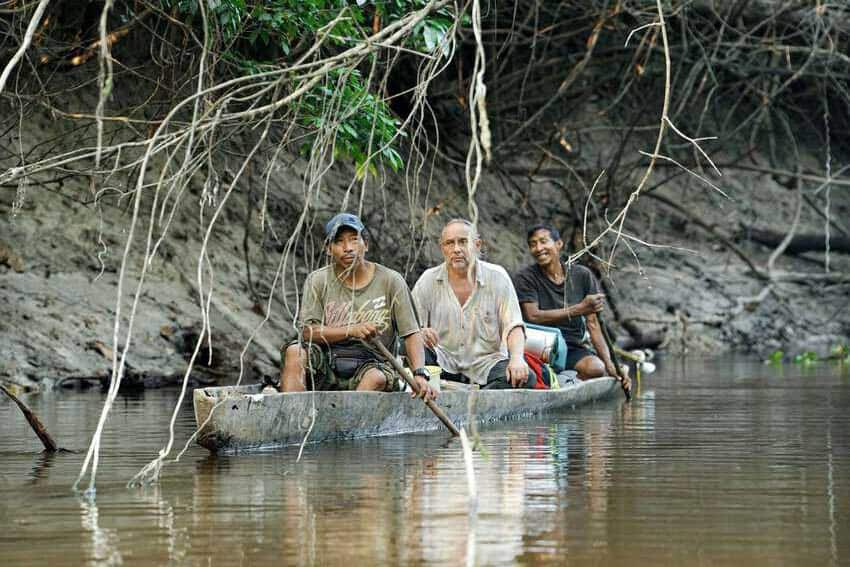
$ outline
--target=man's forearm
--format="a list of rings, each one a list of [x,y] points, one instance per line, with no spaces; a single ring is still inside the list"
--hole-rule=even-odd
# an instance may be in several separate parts
[[[352,338],[350,334],[351,328],[355,325],[349,325],[342,327],[332,327],[320,325],[305,325],[302,332],[303,341],[321,344],[334,344]]]
[[[524,359],[525,337],[524,328],[520,326],[515,326],[509,333],[506,341],[509,354],[512,359]]]
[[[424,354],[424,345],[421,333],[420,332],[416,332],[404,337],[405,349],[410,366],[414,370],[422,367],[425,365]]]
[[[602,332],[601,326],[595,314],[587,315],[587,325],[590,336],[591,343],[605,366],[607,371],[614,367],[608,347]]]
[[[577,305],[573,305],[558,309],[548,309],[546,310],[538,309],[525,313],[525,319],[529,322],[541,325],[557,325],[565,321],[580,316],[577,312]]]

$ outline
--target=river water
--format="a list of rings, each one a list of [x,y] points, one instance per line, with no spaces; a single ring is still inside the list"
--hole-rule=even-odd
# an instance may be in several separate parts
[[[771,367],[749,360],[700,360],[668,361],[656,374],[644,377],[631,405],[619,399],[534,421],[514,421],[488,426],[479,431],[482,448],[474,457],[479,501],[476,514],[471,514],[460,442],[446,442],[446,434],[425,434],[307,446],[299,463],[296,450],[216,457],[194,446],[177,463],[167,463],[158,487],[128,490],[125,483],[157,452],[167,438],[167,425],[177,394],[171,389],[119,397],[105,434],[94,501],[71,492],[104,396],[98,392],[59,392],[26,399],[61,445],[76,452],[46,456],[15,406],[0,399],[0,565],[163,564],[182,565],[327,564],[556,565],[850,565],[850,380],[845,369],[835,364]],[[178,415],[177,436],[180,447],[194,429],[190,404]]]

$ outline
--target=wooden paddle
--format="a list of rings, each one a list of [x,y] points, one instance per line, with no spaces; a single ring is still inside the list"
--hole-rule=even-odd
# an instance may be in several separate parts
[[[381,355],[407,383],[417,395],[421,394],[419,387],[415,380],[408,376],[401,364],[396,360],[382,343],[376,339],[370,339],[367,344],[376,349]],[[424,400],[426,405],[449,430],[455,436],[459,436],[460,432],[443,410],[432,400]]]
[[[606,344],[609,351],[609,355],[618,372],[622,372],[619,361],[606,325],[603,320],[601,313],[596,313],[597,318]],[[625,382],[621,379],[620,381],[626,400],[630,402],[631,398],[630,389],[627,388]]]

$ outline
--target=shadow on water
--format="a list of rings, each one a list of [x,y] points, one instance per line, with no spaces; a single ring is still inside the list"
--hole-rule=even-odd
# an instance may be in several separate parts
[[[232,456],[224,456],[211,453],[198,460],[195,469],[198,475],[206,477],[211,477],[217,474],[225,473],[231,470],[231,460]]]
[[[60,447],[57,451],[43,451],[37,454],[33,461],[32,468],[28,478],[32,484],[37,484],[48,479],[50,470],[56,462],[65,459],[72,458],[76,461],[75,455],[80,451],[72,451]]]
[[[49,471],[56,460],[57,456],[57,452],[41,452],[34,460],[32,469],[28,479],[34,484],[47,479]]]

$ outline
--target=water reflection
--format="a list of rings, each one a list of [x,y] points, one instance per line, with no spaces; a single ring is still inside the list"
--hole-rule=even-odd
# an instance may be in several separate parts
[[[34,463],[29,478],[30,482],[35,485],[47,479],[49,471],[57,458],[57,452],[41,452],[34,460]]]
[[[206,457],[197,461],[192,479],[191,505],[192,543],[194,553],[207,548],[212,558],[224,554],[233,561],[252,561],[277,549],[295,564],[323,564],[344,558],[352,563],[423,563],[510,564],[525,554],[531,541],[538,552],[555,552],[560,512],[572,506],[584,508],[590,522],[604,526],[608,505],[611,437],[622,414],[619,403],[595,409],[587,429],[577,421],[515,423],[482,430],[483,451],[474,456],[479,495],[478,514],[470,514],[462,451],[458,441],[446,446],[440,437],[425,435],[308,447],[301,462],[294,462],[296,450],[271,454]],[[227,537],[227,528],[239,525],[238,538]]]
[[[784,376],[762,365],[690,361],[642,378],[641,390],[630,405],[619,400],[536,421],[515,421],[481,428],[482,450],[474,455],[479,497],[477,513],[471,516],[461,446],[438,435],[419,435],[308,446],[301,461],[296,463],[297,448],[280,452],[216,457],[194,447],[179,463],[166,466],[161,485],[145,490],[126,490],[125,481],[151,458],[163,438],[175,394],[164,392],[124,399],[106,437],[96,503],[74,497],[69,491],[83,454],[44,455],[24,423],[18,423],[7,405],[0,404],[0,422],[11,426],[0,442],[0,564],[252,564],[272,561],[285,564],[455,564],[478,565],[548,564],[661,565],[846,564],[850,558],[850,483],[850,384],[836,371],[803,376],[786,367]],[[84,448],[99,404],[98,395],[75,395],[31,402],[54,430],[63,432],[62,445]],[[192,433],[191,407],[179,419],[178,440]]]
[[[830,421],[827,430],[828,469],[827,482],[827,492],[829,515],[830,549],[833,564],[838,565],[838,549],[837,536],[836,513],[835,483],[833,450],[832,441],[832,425]]]
[[[81,510],[81,525],[83,532],[89,534],[90,540],[86,550],[87,561],[88,565],[120,565],[123,561],[121,553],[118,549],[119,539],[116,530],[101,528],[99,524],[99,510],[93,499],[80,497],[79,502]]]

